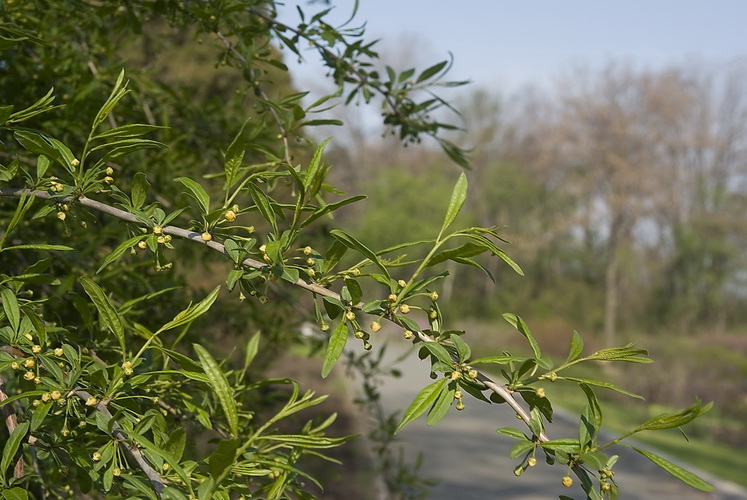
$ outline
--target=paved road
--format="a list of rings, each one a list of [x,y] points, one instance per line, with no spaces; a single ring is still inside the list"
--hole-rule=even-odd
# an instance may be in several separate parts
[[[411,423],[400,433],[407,455],[415,457],[419,451],[423,453],[422,473],[440,481],[431,491],[430,500],[479,500],[496,499],[541,500],[556,498],[562,493],[577,499],[584,498],[582,490],[576,485],[569,489],[563,487],[560,482],[566,471],[559,466],[548,467],[538,455],[539,464],[518,478],[512,475],[516,462],[508,458],[508,452],[515,441],[494,432],[496,428],[509,426],[522,428],[507,407],[482,403],[465,396],[466,409],[461,412],[452,410],[436,427],[427,427],[424,417]],[[624,500],[743,500],[747,499],[747,490],[733,484],[718,480],[706,473],[694,471],[717,487],[717,493],[703,493],[691,488],[631,450],[619,446],[614,452],[622,457],[615,467],[615,478],[621,490],[620,498]],[[398,366],[403,372],[403,378],[388,380],[381,391],[387,411],[405,410],[421,388],[433,381],[428,378],[426,365],[414,353]],[[566,437],[577,435],[577,421],[557,414],[548,431],[549,436]],[[408,345],[403,342],[394,342],[389,349],[392,359]]]

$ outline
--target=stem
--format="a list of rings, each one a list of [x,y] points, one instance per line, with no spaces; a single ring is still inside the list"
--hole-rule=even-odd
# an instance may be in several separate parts
[[[32,190],[21,188],[0,188],[0,197],[18,197],[29,195],[44,199],[65,203],[78,203],[83,206],[103,212],[121,220],[142,226],[146,226],[130,213],[84,196],[77,197],[71,196],[55,196],[46,191]],[[478,371],[478,379],[482,382],[491,390],[503,398],[528,427],[531,419],[528,413],[514,397],[512,391],[505,385],[499,385],[483,374]],[[225,248],[221,243],[214,241],[202,241],[200,233],[183,229],[175,226],[164,226],[163,232],[171,235],[190,240],[196,243],[202,244],[230,258]],[[343,300],[339,294],[315,283],[308,283],[299,278],[294,285],[316,294],[339,300]],[[417,276],[425,269],[425,265],[435,252],[451,236],[448,236],[442,240],[436,242],[433,248],[413,276],[407,286],[411,286]],[[246,267],[261,270],[268,269],[265,263],[247,257],[241,264]],[[438,342],[434,338],[422,332],[417,332],[420,339],[425,342]],[[550,440],[543,431],[538,438],[543,441]],[[250,442],[257,436],[251,437]]]

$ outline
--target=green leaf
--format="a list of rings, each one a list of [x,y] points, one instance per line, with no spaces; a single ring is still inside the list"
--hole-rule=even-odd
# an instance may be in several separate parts
[[[526,440],[522,440],[515,444],[511,449],[508,456],[512,459],[515,459],[529,451],[533,449],[537,445],[532,441]]]
[[[435,342],[425,342],[422,346],[426,349],[440,361],[450,366],[453,362],[453,359],[445,347]]]
[[[8,469],[13,463],[14,457],[27,433],[30,426],[29,422],[22,422],[17,425],[4,444],[2,458],[0,462],[0,475],[4,481],[5,474]]]
[[[581,336],[578,332],[574,330],[573,332],[569,354],[566,360],[566,363],[570,362],[574,360],[580,356],[583,350],[584,344],[583,340]]]
[[[134,208],[139,209],[142,207],[146,200],[148,189],[150,185],[145,174],[142,172],[137,172],[133,177],[131,191],[131,200]]]
[[[460,363],[467,361],[471,355],[471,350],[470,348],[459,335],[453,334],[449,336],[457,351]]]
[[[216,485],[219,484],[218,480],[225,470],[235,463],[236,459],[236,453],[241,442],[239,439],[233,438],[235,439],[223,439],[219,441],[218,446],[208,459],[209,469],[209,473],[216,481]]]
[[[630,448],[649,459],[655,464],[690,486],[699,490],[708,492],[715,491],[715,487],[692,473],[672,463],[661,457],[647,451],[633,447]]]
[[[16,295],[10,288],[3,288],[1,293],[4,313],[10,324],[14,332],[17,333],[20,325],[20,310]]]
[[[90,278],[84,276],[80,278],[80,282],[84,289],[91,299],[98,311],[101,319],[104,324],[116,337],[123,352],[125,351],[125,339],[124,324],[121,317],[112,305],[109,299],[100,287]]]
[[[462,258],[471,257],[483,253],[488,250],[482,245],[474,243],[468,242],[456,248],[442,251],[436,254],[428,261],[427,266],[429,267],[438,264],[447,260],[455,260],[458,258]]]
[[[310,199],[312,199],[318,192],[322,184],[322,181],[326,170],[321,165],[321,159],[323,151],[331,139],[330,137],[321,143],[316,149],[304,176],[303,183]]]
[[[249,120],[246,120],[236,136],[228,147],[225,156],[224,169],[226,178],[225,181],[225,188],[227,189],[234,185],[235,179],[244,157],[246,148],[243,138],[245,128]]]
[[[0,252],[14,250],[41,250],[48,251],[52,250],[63,251],[70,251],[74,248],[67,246],[63,245],[49,244],[21,244],[23,245],[18,245],[7,247],[0,249]]]
[[[187,487],[190,493],[193,492],[189,476],[182,466],[168,453],[160,447],[155,445],[143,436],[133,432],[129,434],[130,437],[146,450],[162,458],[165,462],[169,464],[171,468],[179,477]]]
[[[450,384],[444,387],[443,387],[438,398],[427,415],[426,421],[427,425],[432,426],[437,424],[447,413],[454,401],[455,387]]]
[[[173,180],[183,184],[189,191],[192,197],[198,204],[200,215],[206,216],[210,211],[210,199],[208,194],[200,184],[193,180],[187,177],[178,177]]]
[[[186,309],[177,314],[173,320],[167,323],[158,330],[158,333],[184,325],[193,321],[204,313],[208,311],[217,298],[221,287],[220,285],[213,289],[207,297],[195,305],[191,305]]]
[[[566,380],[576,382],[580,384],[586,384],[592,386],[604,388],[615,391],[620,393],[634,398],[643,400],[644,398],[640,395],[627,391],[610,383],[602,381],[598,381],[584,378],[570,377],[565,376],[563,377],[558,377]]]
[[[653,418],[636,427],[632,432],[638,432],[646,430],[659,430],[679,427],[692,421],[710,410],[713,404],[709,403],[702,408],[699,400],[696,403],[682,411],[676,414],[663,414]]]
[[[540,347],[532,335],[524,321],[517,315],[510,313],[506,313],[502,315],[504,319],[517,329],[528,341],[533,351],[535,358],[539,360],[542,357]]]
[[[278,230],[276,215],[273,209],[271,200],[267,195],[267,194],[254,184],[250,183],[246,187],[250,194],[254,203],[261,214],[271,225],[274,233],[277,234]]]
[[[344,280],[351,297],[350,301],[353,306],[357,305],[360,301],[363,295],[361,287],[357,280],[350,278]]]
[[[547,450],[560,451],[569,454],[579,453],[580,449],[580,443],[578,439],[568,438],[563,438],[559,439],[555,439],[539,443],[542,448]]]
[[[391,280],[391,276],[386,268],[378,258],[376,254],[351,235],[348,234],[343,231],[335,229],[329,232],[333,237],[342,244],[349,248],[357,251],[367,258],[382,271],[385,276]]]
[[[346,344],[348,337],[347,321],[341,321],[331,335],[327,347],[324,358],[322,372],[322,377],[326,379],[342,353]]]
[[[31,431],[33,432],[38,429],[43,422],[52,407],[54,403],[52,400],[46,403],[42,402],[35,408],[31,418],[30,427]]]
[[[218,364],[208,351],[198,344],[192,344],[199,358],[203,368],[210,381],[211,387],[217,396],[222,408],[227,421],[228,426],[233,436],[238,436],[238,412],[236,402],[234,398],[234,393],[224,373]]]
[[[261,338],[261,334],[257,331],[247,343],[245,348],[244,371],[248,369],[259,350],[259,342]]]
[[[595,394],[591,388],[585,384],[580,384],[581,389],[585,392],[588,401],[588,405],[584,410],[580,418],[579,429],[579,438],[582,448],[595,445],[602,423],[602,414],[601,409]]]
[[[105,258],[100,266],[95,273],[99,274],[104,268],[118,259],[127,251],[136,245],[141,241],[146,239],[149,235],[139,235],[125,241],[119,245]]]
[[[512,362],[522,362],[527,359],[523,357],[512,356],[508,355],[506,356],[494,356],[479,358],[470,361],[470,364],[490,363],[497,364],[508,364]]]
[[[432,77],[441,71],[448,64],[448,60],[445,60],[432,66],[424,70],[417,78],[416,83],[419,83]]]
[[[515,439],[523,440],[527,440],[528,438],[523,432],[517,429],[508,427],[504,427],[502,428],[496,429],[496,432]]]
[[[468,184],[466,176],[462,171],[454,187],[444,220],[438,237],[439,241],[444,232],[451,224],[455,219],[460,211],[466,199]]]
[[[367,197],[364,195],[358,195],[334,203],[328,204],[317,210],[301,223],[300,227],[303,228],[307,226],[319,218],[344,206],[361,200]]]
[[[14,487],[10,489],[3,490],[2,493],[4,500],[28,500],[28,495],[27,491],[18,487]]]
[[[429,385],[422,390],[420,392],[405,412],[402,420],[396,429],[395,434],[399,433],[408,423],[420,417],[437,400],[443,389],[450,380],[446,378],[443,378]]]

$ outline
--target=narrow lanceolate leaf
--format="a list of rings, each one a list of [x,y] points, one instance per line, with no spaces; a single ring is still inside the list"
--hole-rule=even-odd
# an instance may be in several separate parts
[[[368,248],[355,238],[341,230],[333,230],[329,232],[334,238],[345,246],[349,248],[357,251],[367,258],[380,269],[387,278],[392,278],[386,268],[381,262],[375,253]]]
[[[321,187],[324,170],[322,167],[321,160],[322,152],[331,139],[330,137],[322,142],[316,150],[308,167],[304,176],[303,182],[305,190],[307,191],[309,198],[313,198],[317,194],[319,187]]]
[[[101,319],[105,326],[116,336],[121,348],[124,353],[125,347],[125,338],[124,325],[122,319],[115,309],[102,289],[91,279],[87,277],[81,277],[80,282],[84,289],[91,299],[98,311]]]
[[[226,152],[225,157],[224,169],[226,178],[225,181],[225,188],[228,189],[234,184],[238,170],[242,163],[245,153],[245,144],[243,138],[244,130],[249,120],[245,121],[240,130],[229,146]]]
[[[139,235],[125,241],[119,245],[106,257],[96,272],[98,274],[106,267],[110,264],[118,259],[127,251],[134,247],[138,242],[147,238],[147,235]]]
[[[148,189],[150,185],[145,174],[142,172],[137,172],[133,178],[131,190],[131,201],[134,208],[139,209],[142,207],[146,200]]]
[[[208,194],[200,184],[187,177],[180,177],[173,179],[176,181],[181,183],[189,190],[189,194],[194,198],[198,205],[201,215],[207,215],[210,210],[210,199]]]
[[[195,305],[191,305],[186,309],[177,314],[173,320],[167,323],[158,330],[158,333],[184,325],[193,321],[204,313],[208,311],[217,298],[220,290],[220,286],[215,287],[207,297]]]
[[[20,308],[15,294],[11,289],[3,288],[1,293],[4,313],[14,331],[17,332],[20,325]]]
[[[442,234],[455,219],[460,211],[466,199],[466,196],[468,184],[465,173],[461,173],[452,193],[443,224],[439,234],[439,240]]]
[[[0,475],[4,477],[6,472],[12,463],[15,455],[23,439],[26,435],[29,429],[29,422],[24,422],[17,425],[4,444],[2,458],[0,462]]]
[[[707,412],[711,409],[713,403],[709,403],[702,408],[699,400],[695,404],[676,414],[663,414],[653,418],[635,428],[634,432],[638,432],[646,430],[659,430],[679,427],[688,423]]]
[[[63,245],[51,244],[22,244],[20,245],[11,246],[0,249],[0,252],[6,251],[17,250],[41,250],[48,251],[52,250],[61,251],[69,251],[74,249],[68,246]]]
[[[223,410],[230,431],[233,436],[238,436],[238,412],[233,391],[225,375],[216,361],[209,353],[208,351],[198,344],[192,344],[199,358],[203,368],[210,381],[211,387],[217,396]]]
[[[431,405],[433,405],[440,395],[442,390],[449,381],[447,377],[429,385],[422,390],[404,413],[403,419],[396,429],[395,434],[400,432],[408,423],[418,418],[425,413]]]
[[[574,360],[580,356],[583,350],[584,344],[581,336],[578,332],[574,330],[573,332],[569,354],[566,360],[566,363],[570,362]]]
[[[274,233],[278,234],[277,218],[272,206],[272,202],[265,192],[255,185],[250,183],[246,188],[249,192],[252,198],[252,199],[260,213],[271,225]]]
[[[346,321],[342,321],[335,329],[330,337],[324,358],[322,372],[322,377],[327,377],[336,363],[345,347],[347,341],[348,335],[347,325]]]
[[[659,456],[644,450],[632,447],[632,449],[649,459],[655,464],[668,472],[672,475],[694,488],[699,490],[708,492],[715,491],[715,487],[694,474],[674,464]]]
[[[510,313],[503,314],[503,318],[513,326],[527,339],[533,351],[535,358],[538,359],[542,358],[540,347],[532,335],[525,322],[517,315]]]
[[[432,426],[437,424],[446,414],[455,400],[454,396],[455,394],[455,388],[448,385],[443,387],[438,398],[433,405],[427,416],[426,421],[427,425]]]

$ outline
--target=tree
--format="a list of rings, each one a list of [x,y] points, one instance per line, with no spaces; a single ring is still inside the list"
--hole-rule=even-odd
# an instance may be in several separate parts
[[[419,349],[435,378],[406,410],[397,430],[424,413],[433,425],[451,408],[462,409],[468,395],[484,402],[505,403],[524,423],[527,429],[498,429],[516,440],[517,476],[535,464],[538,451],[577,474],[590,499],[618,496],[612,470],[617,459],[605,451],[638,431],[682,426],[711,408],[698,403],[678,414],[657,417],[606,443],[598,441],[602,415],[593,387],[627,392],[605,382],[575,378],[567,370],[584,361],[650,362],[645,350],[626,345],[583,355],[582,337],[574,335],[567,361],[557,365],[543,355],[526,324],[514,314],[504,316],[530,344],[532,356],[473,356],[462,331],[446,329],[438,300],[439,267],[448,261],[480,268],[472,257],[489,253],[517,271],[519,267],[497,245],[498,231],[491,227],[452,228],[468,193],[467,176],[462,172],[444,206],[441,228],[429,239],[374,251],[348,232],[318,223],[359,196],[344,198],[324,181],[329,169],[322,159],[326,141],[305,154],[303,128],[330,122],[314,117],[333,95],[304,107],[301,92],[273,97],[277,69],[285,69],[277,47],[300,56],[300,43],[309,43],[323,59],[346,102],[381,94],[385,103],[382,119],[405,142],[432,136],[455,163],[468,165],[464,152],[441,135],[452,126],[429,118],[444,101],[410,97],[440,82],[449,63],[443,61],[420,72],[370,69],[376,54],[361,30],[327,25],[325,9],[293,26],[278,21],[275,3],[240,0],[216,2],[133,1],[121,5],[87,1],[49,2],[5,2],[0,33],[3,105],[0,109],[4,147],[0,184],[3,231],[0,241],[2,315],[0,319],[0,405],[5,417],[0,475],[3,497],[20,499],[93,495],[177,498],[311,498],[315,479],[306,472],[306,460],[351,439],[326,435],[335,417],[282,431],[278,423],[323,400],[292,381],[266,379],[251,369],[266,349],[291,343],[293,325],[285,305],[284,289],[295,288],[308,295],[313,317],[327,338],[321,376],[329,375],[350,337],[371,349],[384,319],[397,325]],[[214,88],[235,93],[217,100],[136,67],[123,72],[136,40],[152,52],[169,39],[186,43],[193,37],[216,46],[217,64],[233,71],[233,81]],[[543,429],[553,410],[540,384],[563,380],[578,384],[588,399],[577,438],[550,439]],[[226,352],[223,329],[245,319],[266,331],[240,340],[243,357]],[[175,293],[174,287],[195,277],[191,269],[209,255],[221,256],[228,267],[210,264],[207,292],[194,287]],[[711,489],[710,485],[650,452],[633,448],[696,488]],[[404,251],[417,246],[425,249],[408,276],[398,274]],[[481,365],[500,365],[507,381],[498,383],[476,369]],[[282,402],[271,405],[266,393],[279,383],[289,386]],[[215,285],[214,270],[225,269],[225,285]]]

